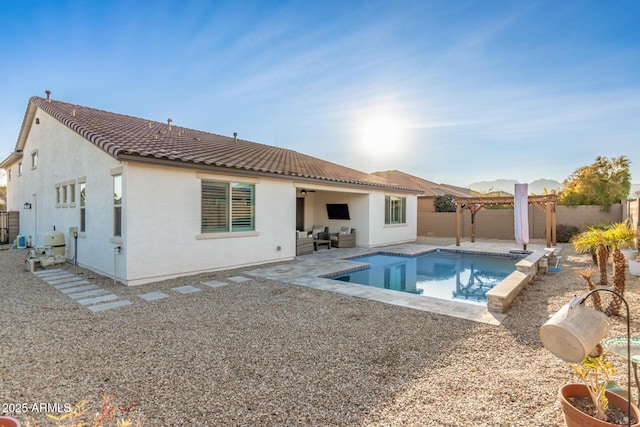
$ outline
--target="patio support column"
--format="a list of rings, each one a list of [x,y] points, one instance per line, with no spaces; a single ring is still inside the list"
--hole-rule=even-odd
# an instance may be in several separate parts
[[[470,206],[471,218],[471,242],[475,242],[476,226],[475,219],[477,212],[481,210],[484,206],[484,204],[480,203],[478,204],[473,204]]]
[[[554,202],[549,202],[552,203],[552,220],[551,235],[552,245],[555,246],[557,245],[557,233],[556,212],[556,203]]]
[[[546,233],[546,245],[547,247],[551,247],[551,233],[552,235],[551,226],[552,223],[551,218],[552,214],[551,209],[551,204],[550,200],[545,202],[546,207],[545,211]]]
[[[471,242],[475,242],[475,205],[472,205],[470,210],[471,216],[471,236],[470,240]]]

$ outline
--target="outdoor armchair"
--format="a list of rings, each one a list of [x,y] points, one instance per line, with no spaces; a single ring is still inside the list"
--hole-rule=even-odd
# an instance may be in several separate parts
[[[343,248],[352,248],[356,246],[356,232],[354,228],[346,227],[342,227],[340,233],[331,233],[330,238],[332,247]]]

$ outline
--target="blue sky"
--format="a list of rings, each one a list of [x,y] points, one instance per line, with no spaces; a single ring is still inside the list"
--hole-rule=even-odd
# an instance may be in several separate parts
[[[318,1],[280,2],[264,1],[0,1],[0,159],[13,151],[29,97],[51,89],[54,99],[158,121],[172,118],[174,124],[254,141],[288,148],[364,171],[397,169],[437,182],[464,186],[477,181],[505,178],[528,182],[542,177],[562,181],[576,169],[593,162],[597,156],[629,156],[633,183],[640,180],[640,1],[620,1]]]

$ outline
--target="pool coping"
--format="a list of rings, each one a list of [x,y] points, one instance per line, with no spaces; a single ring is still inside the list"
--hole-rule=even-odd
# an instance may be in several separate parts
[[[363,268],[363,264],[348,259],[359,256],[383,253],[398,256],[414,256],[435,251],[439,249],[454,252],[504,256],[509,256],[512,244],[505,248],[505,244],[495,244],[487,250],[433,245],[403,244],[386,247],[336,249],[320,251],[307,255],[297,257],[293,263],[255,269],[245,272],[246,274],[291,284],[380,302],[417,310],[498,326],[508,316],[503,312],[489,311],[487,306],[451,301],[419,295],[329,279],[325,277]],[[512,301],[516,295],[508,294]],[[531,248],[531,252],[536,253],[537,249]]]

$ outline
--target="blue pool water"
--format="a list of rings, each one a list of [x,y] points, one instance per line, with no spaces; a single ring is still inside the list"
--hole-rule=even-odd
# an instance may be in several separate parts
[[[486,304],[486,292],[495,286],[516,270],[515,263],[522,258],[518,257],[495,256],[480,254],[437,251],[414,257],[397,256],[384,254],[375,254],[350,259],[354,261],[368,263],[371,267],[330,277],[331,279],[422,295],[442,299],[467,302],[482,305]]]

